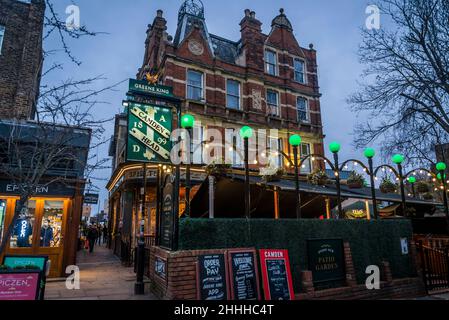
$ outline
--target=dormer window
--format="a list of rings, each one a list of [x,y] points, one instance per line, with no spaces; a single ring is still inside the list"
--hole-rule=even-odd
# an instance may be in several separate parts
[[[294,59],[294,80],[300,83],[305,84],[305,64],[303,60],[296,58],[298,59]]]
[[[192,70],[188,70],[187,75],[187,99],[191,100],[195,100],[199,101],[203,100],[203,73]]]
[[[266,73],[275,76],[277,75],[277,56],[276,52],[267,49],[266,51],[265,49],[265,65]]]

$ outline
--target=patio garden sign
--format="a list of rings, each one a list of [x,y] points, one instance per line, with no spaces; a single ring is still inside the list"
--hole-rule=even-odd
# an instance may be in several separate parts
[[[343,246],[343,240],[339,239],[319,239],[315,240],[307,240],[308,252],[308,258],[309,270],[312,271],[314,285],[317,287],[331,287],[335,285],[341,285],[345,280],[345,264]]]

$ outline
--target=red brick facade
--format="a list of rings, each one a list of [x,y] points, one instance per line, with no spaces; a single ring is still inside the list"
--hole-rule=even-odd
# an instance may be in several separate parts
[[[295,39],[291,25],[283,11],[272,21],[272,29],[269,35],[262,33],[262,24],[250,10],[245,10],[244,17],[240,23],[241,39],[235,42],[208,33],[203,13],[198,14],[186,13],[181,9],[179,17],[177,34],[174,38],[167,34],[167,22],[160,10],[147,32],[146,46],[143,65],[136,76],[141,80],[147,72],[158,73],[163,84],[173,87],[175,95],[184,99],[182,111],[192,113],[205,128],[214,127],[238,129],[243,125],[250,125],[257,129],[278,129],[285,154],[292,155],[288,143],[288,137],[294,134],[300,134],[304,142],[310,145],[311,153],[323,154],[323,130],[321,118],[320,94],[318,85],[316,52],[311,44],[308,49],[301,47]],[[202,76],[202,99],[189,99],[187,92],[188,81],[187,74],[189,70],[200,72]],[[240,90],[238,109],[232,109],[227,104],[227,80],[238,81]],[[267,101],[267,90],[277,92],[277,114],[273,115],[269,112]],[[275,76],[268,73],[265,56],[265,50],[269,50],[276,55]],[[297,98],[306,99],[307,119],[301,122],[298,116]],[[295,80],[295,58],[304,63],[303,75],[304,79],[303,83]]]

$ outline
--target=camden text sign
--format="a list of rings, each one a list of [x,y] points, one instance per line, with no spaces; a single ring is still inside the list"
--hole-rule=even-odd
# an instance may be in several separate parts
[[[172,113],[171,109],[157,106],[141,104],[130,102],[128,108],[128,130],[127,153],[127,161],[159,163],[170,163],[170,155],[172,144],[170,137],[172,129]]]
[[[346,279],[344,253],[343,244],[343,240],[339,239],[320,239],[316,240],[307,240],[308,254],[308,262],[309,268],[312,272],[314,284],[318,286],[332,286],[335,284],[339,284]]]
[[[149,83],[145,81],[141,81],[133,79],[130,79],[129,86],[129,91],[132,92],[142,94],[158,95],[164,97],[173,97],[173,91],[172,87],[165,86],[159,85],[154,85]]]

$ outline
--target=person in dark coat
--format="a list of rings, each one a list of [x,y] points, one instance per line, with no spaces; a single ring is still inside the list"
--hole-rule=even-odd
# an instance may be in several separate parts
[[[102,232],[103,232],[103,243],[106,244],[108,239],[108,229],[106,225],[107,224],[104,224]]]
[[[96,227],[95,226],[91,226],[88,231],[87,233],[87,237],[89,244],[89,253],[93,253],[95,243],[98,237],[98,232]]]

